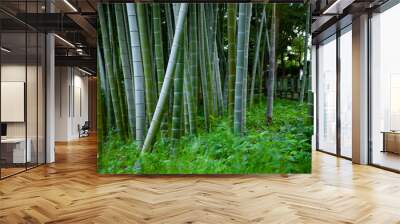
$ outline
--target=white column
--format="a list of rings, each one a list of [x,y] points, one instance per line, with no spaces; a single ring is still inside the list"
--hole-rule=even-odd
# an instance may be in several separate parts
[[[352,96],[353,94],[352,103],[352,158],[353,162],[359,164],[368,164],[368,15],[362,15],[353,19],[352,30],[352,74]]]
[[[47,62],[46,71],[46,131],[46,163],[51,163],[55,161],[55,147],[54,143],[55,129],[55,47],[54,34],[50,33],[46,35],[46,64]],[[46,7],[48,7],[48,12],[54,11],[54,7],[52,3],[48,0]]]

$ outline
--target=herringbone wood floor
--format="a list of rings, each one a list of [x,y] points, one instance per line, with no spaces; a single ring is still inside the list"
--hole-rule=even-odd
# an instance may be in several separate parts
[[[96,143],[94,137],[67,144],[58,144],[55,164],[40,167],[22,174],[0,181],[0,223],[165,223],[374,223],[400,223],[400,175],[371,167],[354,165],[348,161],[317,152],[313,153],[313,174],[307,175],[210,176],[107,176],[96,175]]]

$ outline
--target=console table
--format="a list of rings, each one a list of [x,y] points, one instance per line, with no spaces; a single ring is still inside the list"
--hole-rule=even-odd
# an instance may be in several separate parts
[[[382,152],[390,152],[398,154],[400,154],[400,131],[388,131],[384,132],[380,132],[383,133],[383,148]]]

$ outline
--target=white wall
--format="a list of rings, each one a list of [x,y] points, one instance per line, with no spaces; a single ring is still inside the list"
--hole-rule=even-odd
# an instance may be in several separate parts
[[[68,139],[68,120],[69,114],[68,110],[69,106],[68,103],[69,97],[68,95],[70,82],[69,69],[68,67],[56,67],[55,72],[55,87],[56,85],[55,92],[55,141],[64,141]]]
[[[56,127],[55,138],[56,141],[67,141],[76,139],[79,137],[78,128],[78,124],[83,125],[88,119],[88,78],[81,72],[77,69],[72,67],[56,67],[56,76],[55,107],[55,129]]]

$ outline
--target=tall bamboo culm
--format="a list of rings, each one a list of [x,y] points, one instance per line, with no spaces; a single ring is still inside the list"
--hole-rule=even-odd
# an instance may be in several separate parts
[[[140,44],[142,56],[143,70],[145,80],[146,112],[149,120],[152,117],[155,105],[156,98],[154,94],[156,89],[154,85],[155,85],[153,77],[152,61],[151,56],[151,50],[149,41],[148,28],[147,16],[145,8],[145,4],[141,3],[136,3],[137,16],[137,20],[139,29]]]
[[[154,114],[150,124],[150,127],[144,142],[142,153],[146,152],[150,149],[158,131],[160,126],[161,119],[163,115],[165,105],[169,96],[169,92],[173,78],[173,73],[175,69],[178,53],[179,49],[183,46],[181,46],[183,36],[183,32],[184,24],[186,17],[188,9],[188,3],[181,3],[178,18],[176,22],[175,33],[168,62],[163,84]]]
[[[276,4],[274,3],[272,8],[271,35],[270,61],[270,65],[269,74],[267,82],[267,103],[266,120],[266,124],[269,125],[272,123],[273,108],[274,96],[274,88],[276,72],[276,47],[277,37],[276,39],[277,33],[277,21]]]
[[[115,12],[117,27],[117,32],[119,49],[120,59],[121,61],[124,80],[125,93],[127,108],[129,135],[134,140],[135,130],[135,106],[133,84],[132,78],[131,69],[129,58],[129,51],[128,42],[126,38],[126,28],[124,23],[125,19],[125,14],[123,9],[123,5],[119,4],[115,4]]]
[[[243,100],[244,102],[243,96],[244,72],[245,72],[244,68],[245,62],[244,64],[245,56],[246,27],[247,17],[246,19],[247,13],[247,8],[246,3],[239,3],[239,16],[237,38],[237,44],[236,65],[236,69],[235,92],[234,116],[234,134],[241,134],[243,125]]]
[[[206,60],[206,53],[205,49],[206,47],[204,35],[200,35],[205,33],[204,14],[205,14],[204,10],[204,5],[202,2],[199,6],[200,10],[199,15],[199,30],[200,30],[198,38],[199,39],[200,63],[200,71],[201,85],[201,89],[203,101],[204,126],[206,130],[209,130],[209,119],[211,104],[209,92],[209,85],[207,73],[207,69],[205,68]]]
[[[252,5],[253,4],[249,3],[245,6],[247,7],[246,12],[246,16],[247,20],[246,21],[245,38],[244,59],[243,75],[242,96],[243,101],[242,104],[242,120],[241,133],[244,133],[246,130],[246,119],[247,103],[248,81],[248,63],[249,43],[251,22],[252,12]]]
[[[233,119],[234,105],[234,90],[235,86],[236,64],[236,17],[237,5],[236,3],[232,3],[228,5],[228,60],[228,95],[228,115],[232,117]]]
[[[135,109],[136,137],[136,141],[139,148],[141,148],[143,144],[144,138],[146,134],[146,123],[145,100],[145,83],[143,72],[142,59],[138,28],[136,11],[135,7],[133,3],[126,3],[129,24],[129,28],[132,57],[132,62],[134,73],[135,99]]]
[[[158,95],[161,90],[165,72],[164,63],[163,43],[162,38],[161,18],[160,13],[160,4],[156,3],[155,2],[152,6],[153,18],[152,17],[154,32],[153,30],[154,38],[155,58],[157,75],[158,91]]]
[[[254,102],[254,96],[255,86],[257,71],[257,66],[259,65],[260,57],[259,58],[260,53],[260,49],[261,39],[263,31],[264,24],[266,13],[265,5],[264,5],[260,22],[259,30],[258,30],[256,42],[256,47],[254,55],[254,59],[253,63],[251,80],[250,97],[250,106],[252,106]]]
[[[115,120],[118,135],[123,130],[122,125],[122,118],[120,108],[119,98],[118,94],[115,80],[114,76],[113,63],[111,48],[110,44],[108,27],[107,22],[107,18],[105,14],[106,7],[102,3],[99,7],[99,17],[101,28],[101,34],[104,53],[105,64],[106,72],[106,77],[110,88],[111,102],[113,106],[113,112]]]

